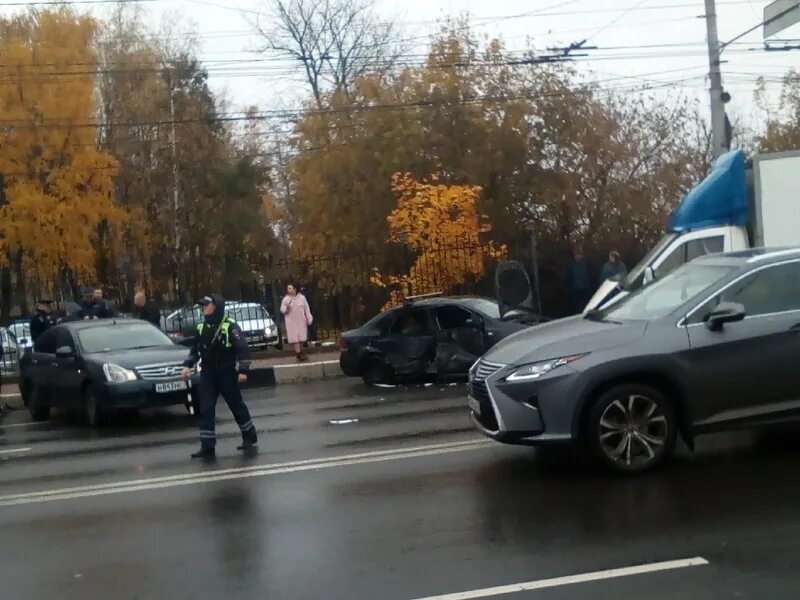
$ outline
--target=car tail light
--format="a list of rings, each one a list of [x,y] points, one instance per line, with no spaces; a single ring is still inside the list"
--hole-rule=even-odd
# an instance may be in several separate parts
[[[345,339],[341,339],[340,342],[340,349],[343,353],[344,352],[348,350],[348,344],[346,340]]]

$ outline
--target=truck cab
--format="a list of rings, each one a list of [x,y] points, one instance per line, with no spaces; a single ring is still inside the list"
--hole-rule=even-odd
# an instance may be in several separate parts
[[[744,153],[740,149],[721,156],[707,177],[688,193],[674,211],[666,234],[627,275],[619,281],[607,280],[599,288],[589,302],[584,312],[612,304],[626,295],[667,274],[683,264],[705,254],[742,250],[751,246],[748,228],[750,224],[747,177]]]

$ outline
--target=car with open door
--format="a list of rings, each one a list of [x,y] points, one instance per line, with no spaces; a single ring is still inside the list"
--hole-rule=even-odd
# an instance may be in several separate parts
[[[342,334],[340,364],[343,372],[350,377],[361,377],[368,385],[410,380],[432,379],[443,376],[464,376],[475,361],[497,342],[531,324],[531,314],[520,310],[512,310],[501,316],[500,307],[495,300],[479,297],[428,297],[406,299],[403,305],[383,312],[359,328]]]
[[[105,416],[117,409],[139,409],[177,405],[191,406],[191,388],[197,377],[196,370],[188,382],[181,378],[182,365],[188,353],[186,348],[175,344],[165,333],[151,324],[136,320],[106,320],[65,322],[50,328],[36,340],[32,350],[20,358],[20,388],[24,403],[35,420],[47,419],[52,408],[80,408],[92,426],[99,425]]]

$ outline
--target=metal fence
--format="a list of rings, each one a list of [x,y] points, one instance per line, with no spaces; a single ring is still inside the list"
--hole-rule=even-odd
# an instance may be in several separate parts
[[[499,244],[475,241],[435,240],[427,248],[411,248],[402,244],[387,244],[379,250],[356,252],[333,252],[323,255],[302,255],[288,250],[283,256],[273,256],[249,279],[227,284],[220,290],[229,301],[252,303],[263,306],[280,329],[279,342],[285,334],[279,308],[288,283],[296,284],[307,298],[314,318],[309,337],[317,341],[335,341],[342,331],[357,327],[402,296],[436,292],[453,295],[495,296],[494,276],[497,265],[501,260],[516,260],[526,268],[532,282],[539,282],[534,306],[541,306],[543,315],[552,318],[567,315],[565,275],[572,248],[568,245],[543,240],[537,243],[528,235]],[[124,316],[132,312],[134,291],[141,288],[162,313],[162,328],[177,340],[181,331],[191,331],[202,317],[200,311],[189,302],[179,300],[168,282],[159,286],[143,273],[117,282],[103,282],[97,286],[104,290],[106,300],[119,316]],[[55,309],[60,316],[69,311],[70,302],[81,300],[75,296],[80,286],[46,286],[39,282],[25,282],[26,297],[5,298],[5,305],[16,308],[16,316],[6,319],[0,334],[4,349],[2,367],[4,371],[14,371],[20,355],[29,344],[29,336],[24,333],[24,323],[29,321],[35,298],[31,290],[42,289],[57,290]],[[585,248],[595,279],[609,249]],[[638,256],[625,256],[630,265]]]

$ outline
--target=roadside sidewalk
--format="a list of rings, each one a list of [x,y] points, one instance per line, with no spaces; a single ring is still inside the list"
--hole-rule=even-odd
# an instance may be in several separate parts
[[[341,377],[342,373],[339,366],[339,351],[322,352],[318,351],[309,355],[309,361],[305,363],[298,363],[293,355],[278,356],[266,358],[258,358],[252,361],[250,380],[246,387],[250,388],[269,387],[282,384],[307,382]],[[24,407],[17,382],[9,382],[6,376],[5,381],[0,392],[0,409],[20,409]]]

